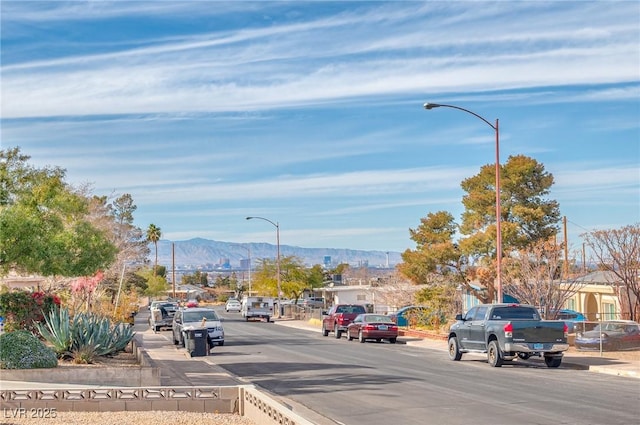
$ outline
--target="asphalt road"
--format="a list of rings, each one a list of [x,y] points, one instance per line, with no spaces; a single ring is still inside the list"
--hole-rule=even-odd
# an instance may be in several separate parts
[[[260,322],[246,322],[236,313],[227,314],[222,311],[226,336],[225,346],[215,348],[210,359],[228,371],[298,406],[303,406],[325,417],[322,422],[355,425],[402,425],[457,424],[526,425],[530,424],[631,425],[638,424],[640,416],[640,380],[597,374],[577,370],[548,368],[519,363],[491,369],[483,357],[464,356],[461,362],[450,362],[443,352],[399,344],[349,342],[344,338],[322,337],[321,333]]]

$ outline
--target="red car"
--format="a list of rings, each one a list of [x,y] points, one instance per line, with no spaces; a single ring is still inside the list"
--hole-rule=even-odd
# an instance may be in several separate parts
[[[346,333],[349,341],[357,338],[362,344],[368,339],[373,339],[379,342],[384,339],[388,340],[392,344],[396,343],[398,335],[398,326],[393,322],[389,316],[378,314],[360,314],[348,325]]]
[[[188,299],[185,306],[188,308],[192,308],[199,307],[199,304],[197,300],[195,299]]]

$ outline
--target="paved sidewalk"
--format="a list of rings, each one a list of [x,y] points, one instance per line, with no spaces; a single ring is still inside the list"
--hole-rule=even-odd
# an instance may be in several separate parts
[[[587,352],[577,351],[572,347],[565,354],[560,368],[587,370],[596,373],[601,373],[640,379],[640,350],[631,351],[609,352],[603,352],[601,357],[601,352]],[[447,352],[447,341],[439,340],[425,338],[403,337],[399,337],[398,342],[417,347]],[[317,320],[306,321],[296,320],[276,320],[275,323],[285,326],[288,326],[320,332],[321,330],[321,323]],[[526,361],[536,363],[542,363],[544,359],[535,357]],[[480,356],[482,354],[467,354],[470,355]]]

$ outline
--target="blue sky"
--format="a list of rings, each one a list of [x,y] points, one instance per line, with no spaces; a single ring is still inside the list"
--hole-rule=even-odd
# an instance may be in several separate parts
[[[261,216],[279,223],[282,245],[398,251],[416,247],[408,235],[430,211],[448,210],[458,219],[462,211],[460,182],[495,161],[495,132],[482,121],[463,112],[442,108],[426,112],[424,102],[452,104],[469,109],[492,122],[499,118],[501,161],[519,153],[539,160],[556,178],[549,197],[557,200],[567,221],[571,249],[582,249],[581,233],[594,229],[615,228],[640,222],[640,2],[557,2],[323,2],[119,1],[115,2],[5,1],[1,3],[2,149],[19,146],[35,166],[55,165],[67,169],[67,180],[74,185],[89,183],[97,195],[131,194],[138,207],[135,224],[145,229],[151,222],[162,228],[163,238],[176,241],[198,237],[231,242],[275,242],[275,228],[265,221],[246,221],[245,216]]]

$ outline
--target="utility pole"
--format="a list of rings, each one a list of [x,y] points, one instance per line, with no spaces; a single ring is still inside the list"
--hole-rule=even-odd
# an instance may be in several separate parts
[[[563,222],[564,244],[564,265],[563,269],[564,273],[564,279],[568,279],[569,270],[568,255],[568,248],[567,227],[567,221],[566,216],[563,216]]]
[[[175,244],[176,243],[172,242],[172,297],[175,301],[176,295],[176,284],[175,265]]]

